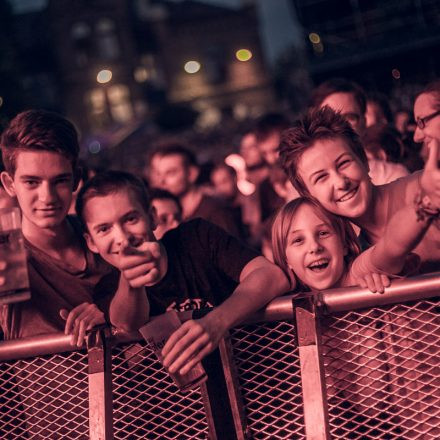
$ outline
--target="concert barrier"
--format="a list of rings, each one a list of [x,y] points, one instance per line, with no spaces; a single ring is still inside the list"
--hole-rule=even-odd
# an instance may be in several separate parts
[[[0,343],[0,439],[11,439],[209,439],[439,439],[440,435],[440,310],[438,299],[440,288],[440,272],[392,282],[384,294],[374,294],[362,288],[348,288],[279,297],[240,326],[233,329],[221,342],[219,348],[203,362],[209,379],[199,388],[184,394],[179,392],[159,362],[138,334],[113,333],[107,328],[99,328],[90,333],[85,349],[72,350],[68,336],[61,334],[47,335]],[[191,318],[191,312],[183,312],[181,318]]]

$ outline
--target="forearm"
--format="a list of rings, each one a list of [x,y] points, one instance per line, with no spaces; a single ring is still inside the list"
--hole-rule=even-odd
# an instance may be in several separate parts
[[[423,238],[432,221],[428,217],[421,219],[418,217],[414,206],[411,204],[404,207],[395,213],[388,223],[383,236],[376,245],[373,255],[375,266],[388,273],[397,273],[403,265],[406,257],[419,243]]]
[[[132,288],[122,274],[121,275],[119,285],[110,305],[109,315],[111,323],[116,327],[126,331],[133,331],[138,329],[148,321],[150,308],[148,299],[144,287],[136,288]]]
[[[230,297],[217,307],[209,314],[212,320],[215,320],[221,328],[225,331],[237,325],[247,317],[263,307],[273,299],[289,291],[290,287],[289,282],[281,269],[269,262],[267,266],[258,268],[249,273],[241,282]]]

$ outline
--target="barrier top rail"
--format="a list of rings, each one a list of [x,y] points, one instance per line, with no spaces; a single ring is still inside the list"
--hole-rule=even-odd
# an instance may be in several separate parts
[[[247,319],[244,324],[292,319],[293,313],[293,299],[313,297],[319,307],[323,308],[326,313],[332,313],[386,305],[417,300],[440,295],[440,272],[436,272],[398,280],[394,280],[392,284],[383,294],[373,293],[368,290],[359,287],[341,288],[317,292],[288,294],[274,299],[265,307]],[[70,345],[70,336],[59,333],[41,335],[25,338],[0,342],[0,361],[6,361],[65,352],[76,351],[77,347]],[[115,344],[130,342],[142,339],[138,332],[125,333],[117,330],[113,335]],[[182,321],[191,319],[193,311],[178,313]]]

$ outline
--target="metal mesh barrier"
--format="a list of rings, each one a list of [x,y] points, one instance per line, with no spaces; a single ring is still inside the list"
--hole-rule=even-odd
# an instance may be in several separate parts
[[[180,393],[153,353],[142,343],[113,348],[113,376],[114,438],[119,439],[203,439],[208,437],[208,429],[202,400],[199,388],[186,394]]]
[[[440,439],[440,307],[435,299],[422,301],[336,315],[323,321],[323,348],[329,409],[331,438],[358,439]]]
[[[302,403],[300,369],[298,354],[298,349],[295,343],[295,331],[293,323],[284,321],[239,327],[231,331],[231,340],[233,347],[234,357],[238,371],[240,387],[244,402],[248,426],[253,439],[298,439],[305,438]]]
[[[16,439],[56,439],[60,438],[76,440],[89,438],[88,415],[88,398],[87,359],[86,354],[75,352],[66,354],[38,357],[30,359],[4,363],[0,364],[0,438],[9,440]]]

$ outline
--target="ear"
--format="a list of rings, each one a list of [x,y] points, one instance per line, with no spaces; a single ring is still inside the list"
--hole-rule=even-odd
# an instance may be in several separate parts
[[[99,252],[92,238],[89,233],[84,233],[83,235],[86,241],[87,245],[91,252],[96,253],[98,254]]]
[[[200,171],[198,167],[193,165],[190,165],[188,169],[189,177],[189,181],[193,184],[195,183],[199,175]]]
[[[14,182],[13,178],[10,176],[8,172],[4,171],[0,174],[1,181],[5,189],[9,196],[14,197],[16,196]]]

